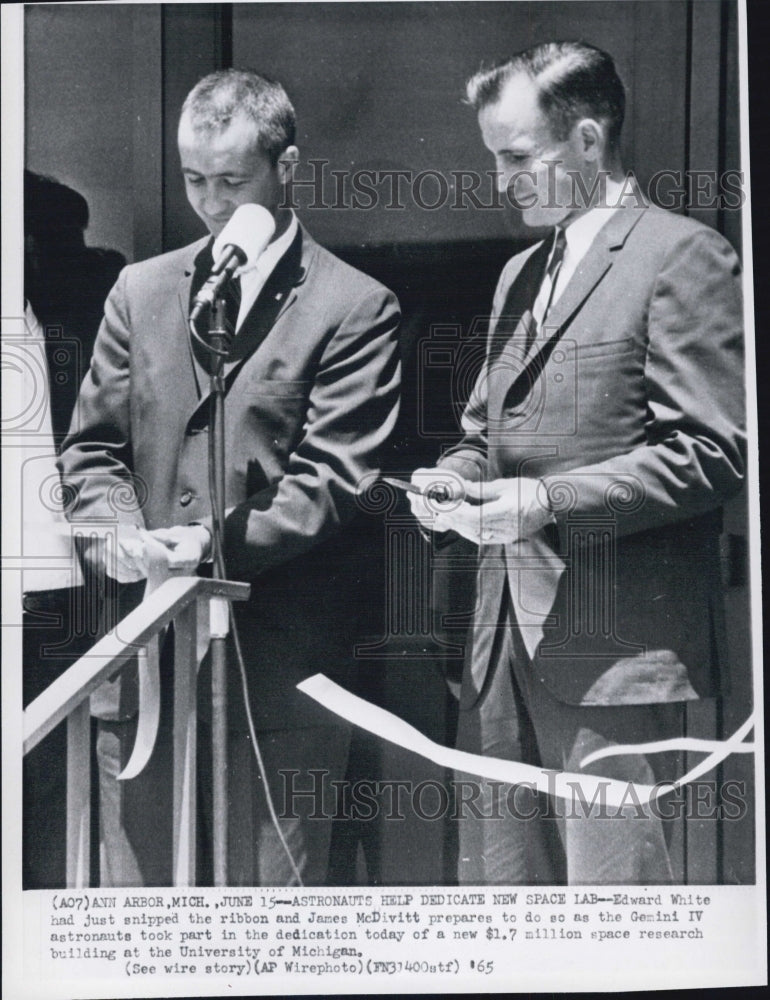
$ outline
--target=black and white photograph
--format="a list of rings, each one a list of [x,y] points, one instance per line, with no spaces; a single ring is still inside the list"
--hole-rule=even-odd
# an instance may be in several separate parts
[[[324,0],[320,2],[7,4],[3,8],[2,276],[3,644],[3,980],[8,999],[570,991],[767,985],[758,429],[754,296],[763,281],[752,243],[748,38],[763,25],[745,0]]]

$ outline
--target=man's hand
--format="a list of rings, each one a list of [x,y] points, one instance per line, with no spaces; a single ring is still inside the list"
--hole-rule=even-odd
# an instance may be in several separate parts
[[[208,529],[202,525],[183,526],[179,525],[166,529],[145,530],[140,528],[120,526],[116,535],[111,532],[96,542],[98,548],[88,556],[93,562],[95,557],[103,560],[107,574],[121,583],[133,583],[149,577],[159,580],[173,574],[192,573],[209,555],[211,539]]]
[[[475,485],[453,472],[439,468],[421,468],[414,471],[410,481],[424,494],[406,493],[412,513],[424,529],[441,532],[450,529],[444,525],[444,519],[448,511],[454,511],[468,494],[468,487]]]
[[[177,525],[166,529],[158,529],[140,532],[144,545],[144,562],[146,571],[155,571],[178,574],[191,573],[208,557],[211,544],[211,534],[205,526],[197,524],[186,526]]]
[[[509,544],[530,537],[554,519],[548,505],[545,486],[538,480],[525,478],[497,479],[483,484],[464,480],[455,474],[442,473],[441,469],[417,470],[412,481],[425,490],[427,484],[441,483],[441,476],[450,476],[455,485],[451,500],[444,502],[409,494],[413,512],[423,526],[435,531],[453,530],[478,545]]]
[[[136,527],[120,525],[116,532],[110,529],[101,537],[93,541],[88,547],[86,557],[94,566],[103,564],[106,574],[122,584],[138,582],[146,577],[145,548],[142,536],[144,530]]]

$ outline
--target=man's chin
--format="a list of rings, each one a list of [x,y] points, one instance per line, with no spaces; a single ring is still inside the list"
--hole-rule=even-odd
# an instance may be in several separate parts
[[[570,213],[562,209],[537,207],[529,209],[523,209],[521,215],[523,223],[530,228],[536,229],[551,228],[557,225],[563,224],[568,220]]]
[[[230,219],[219,220],[203,219],[205,225],[211,235],[215,237],[219,236],[229,220]]]

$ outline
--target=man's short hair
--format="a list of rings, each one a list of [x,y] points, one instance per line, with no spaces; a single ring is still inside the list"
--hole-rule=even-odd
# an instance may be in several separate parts
[[[618,145],[625,112],[625,90],[611,56],[596,47],[581,42],[568,41],[541,44],[516,54],[490,69],[478,71],[467,83],[467,100],[477,111],[498,101],[508,80],[520,74],[528,76],[537,86],[540,107],[549,122],[554,138],[563,142],[577,121],[584,117],[592,117],[605,123],[610,145],[614,147]]]
[[[201,79],[189,93],[182,108],[182,115],[188,114],[194,131],[218,131],[227,127],[235,115],[240,113],[251,119],[257,127],[259,147],[275,165],[286,148],[295,143],[296,123],[294,108],[281,84],[252,70],[228,69],[214,72]]]

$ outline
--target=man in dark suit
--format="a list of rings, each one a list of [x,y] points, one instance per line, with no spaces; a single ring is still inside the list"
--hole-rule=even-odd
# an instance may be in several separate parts
[[[508,262],[497,286],[486,362],[463,415],[464,440],[431,470],[417,470],[415,483],[442,483],[450,492],[450,502],[411,498],[415,515],[433,532],[455,531],[479,545],[478,591],[462,686],[458,743],[463,750],[535,765],[649,785],[683,775],[677,754],[628,751],[582,766],[590,752],[683,736],[684,705],[693,700],[718,696],[724,682],[725,646],[718,543],[721,504],[741,487],[743,476],[742,310],[738,259],[723,238],[698,223],[648,205],[621,170],[618,148],[625,93],[610,56],[585,44],[560,43],[537,46],[470,80],[467,97],[478,113],[483,141],[495,158],[501,190],[509,193],[529,226],[555,226],[547,238]],[[472,883],[661,883],[672,879],[667,823],[629,787],[629,797],[613,819],[563,803],[528,803],[526,790],[481,781],[483,809],[471,810],[460,822],[460,880]]]
[[[238,206],[253,202],[269,210],[276,222],[275,236],[253,269],[242,272],[236,334],[226,362],[226,482],[225,559],[229,577],[252,583],[252,598],[236,610],[248,680],[251,707],[268,778],[294,860],[307,885],[325,882],[331,820],[311,818],[307,801],[284,801],[283,771],[293,771],[291,788],[313,787],[309,769],[324,770],[327,781],[344,777],[349,733],[294,688],[298,681],[320,670],[344,681],[351,669],[356,584],[343,530],[355,515],[357,484],[376,467],[377,455],[395,424],[399,395],[398,304],[390,291],[320,248],[284,205],[284,188],[296,159],[294,111],[282,87],[250,71],[226,70],[202,79],[187,97],[179,124],[179,149],[188,200],[213,237],[218,236]],[[111,516],[121,527],[114,574],[123,582],[139,581],[147,572],[146,532],[165,547],[170,568],[193,570],[209,557],[208,423],[209,387],[206,354],[190,343],[187,320],[192,299],[212,267],[212,238],[125,269],[111,293],[79,403],[79,424],[73,424],[60,461],[63,474],[79,495],[70,517],[79,521]],[[145,772],[133,781],[115,782],[134,737],[135,692],[127,681],[102,691],[99,745],[102,795],[102,881],[114,884],[170,884],[170,817],[156,805],[167,797],[168,762],[162,740]],[[282,884],[297,881],[269,815],[247,727],[238,669],[230,650],[230,884]]]

